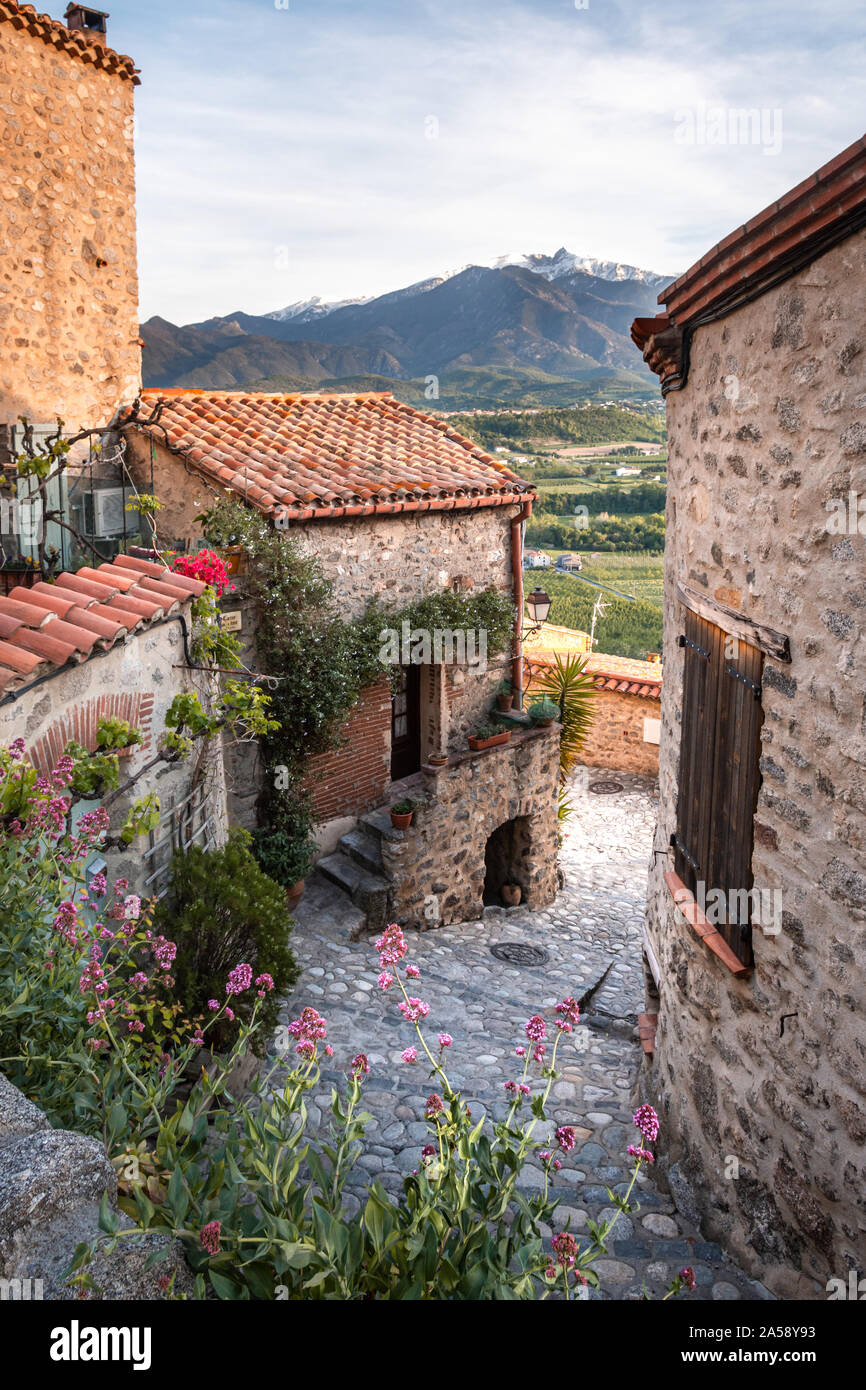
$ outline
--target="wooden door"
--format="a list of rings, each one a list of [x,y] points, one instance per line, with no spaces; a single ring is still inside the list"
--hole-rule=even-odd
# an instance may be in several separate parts
[[[421,668],[418,664],[400,667],[399,679],[392,694],[391,757],[391,781],[398,781],[418,771],[421,765]]]

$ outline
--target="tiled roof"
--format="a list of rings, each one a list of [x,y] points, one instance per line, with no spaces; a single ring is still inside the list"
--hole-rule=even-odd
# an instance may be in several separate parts
[[[661,663],[657,663],[619,657],[603,653],[596,653],[587,661],[587,671],[593,676],[596,689],[656,700],[661,699],[662,671]]]
[[[40,580],[31,587],[16,586],[7,597],[0,597],[0,695],[6,695],[68,663],[78,663],[173,613],[201,594],[206,586],[202,582],[172,573],[162,564],[121,555],[95,568],[84,568],[74,573],[61,573],[53,584]]]
[[[41,14],[31,5],[20,4],[13,0],[0,0],[0,23],[9,23],[14,29],[26,31],[54,48],[79,58],[82,62],[129,80],[136,86],[141,83],[133,60],[87,37],[82,31],[68,29],[65,25],[45,14]]]
[[[279,395],[181,390],[145,390],[141,400],[148,413],[161,406],[159,423],[146,431],[211,480],[233,490],[264,513],[283,508],[286,519],[306,519],[503,505],[532,494],[532,488],[495,458],[451,428],[447,421],[420,412],[386,394],[336,395]]]
[[[681,328],[704,313],[725,307],[745,292],[753,294],[769,287],[781,269],[805,265],[866,221],[866,136],[848,147],[790,191],[728,235],[658,296],[658,301]]]

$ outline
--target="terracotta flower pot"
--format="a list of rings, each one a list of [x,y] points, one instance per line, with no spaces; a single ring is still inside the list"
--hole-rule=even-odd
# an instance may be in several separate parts
[[[511,736],[511,730],[503,730],[500,734],[484,739],[473,736],[469,736],[468,740],[470,749],[474,751],[479,751],[503,744],[509,741]]]
[[[297,905],[300,901],[305,891],[305,880],[301,879],[286,889],[286,901],[287,909],[291,912]]]
[[[513,702],[513,695],[509,694],[510,695],[497,695],[497,709],[501,712],[505,713],[511,711]]]
[[[390,814],[392,826],[396,829],[405,830],[409,828],[412,822],[414,812],[402,813],[396,813],[392,810]]]
[[[440,767],[447,765],[449,760],[447,754],[433,754],[428,757],[427,762],[429,766]]]

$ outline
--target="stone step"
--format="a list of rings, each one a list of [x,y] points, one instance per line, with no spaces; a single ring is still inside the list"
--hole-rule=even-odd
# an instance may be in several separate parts
[[[380,839],[362,828],[357,828],[340,837],[339,849],[346,855],[372,874],[382,874],[383,864]]]
[[[389,885],[386,879],[367,870],[353,859],[340,851],[319,860],[317,866],[319,872],[346,892],[354,904],[364,912],[366,919],[366,931],[379,932],[387,922]]]
[[[363,829],[372,837],[378,841],[387,840],[401,841],[404,832],[395,829],[391,823],[389,807],[385,805],[361,816],[358,823],[359,830]]]

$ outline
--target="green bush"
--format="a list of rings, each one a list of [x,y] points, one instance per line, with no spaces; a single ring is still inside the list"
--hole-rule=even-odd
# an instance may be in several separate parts
[[[313,834],[313,816],[309,796],[293,788],[273,792],[263,806],[260,813],[263,824],[253,835],[253,853],[264,872],[277,883],[287,888],[306,878],[311,869],[316,851],[316,844]]]
[[[275,985],[262,1002],[259,1012],[264,1027],[254,1040],[260,1052],[277,1025],[280,999],[294,984],[300,972],[288,944],[291,927],[283,889],[263,871],[250,850],[251,835],[235,828],[223,849],[208,851],[194,846],[173,860],[170,895],[159,904],[155,916],[155,930],[167,932],[178,946],[175,964],[176,996],[190,1016],[208,1016],[208,1000],[224,1001],[226,980],[240,960],[250,965],[254,977],[268,973]],[[231,1004],[237,1017],[247,1023],[257,998],[254,991],[247,991]],[[232,1044],[232,1023],[221,1022],[212,1040],[217,1049]]]

